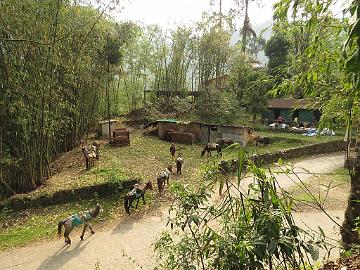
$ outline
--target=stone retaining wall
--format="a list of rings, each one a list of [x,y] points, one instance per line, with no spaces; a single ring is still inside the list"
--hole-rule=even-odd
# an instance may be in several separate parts
[[[100,184],[98,185],[82,187],[74,189],[64,190],[58,191],[51,194],[44,194],[37,197],[33,197],[27,194],[21,194],[15,195],[9,198],[0,204],[0,211],[5,207],[13,209],[18,210],[35,207],[42,207],[59,204],[86,199],[91,199],[95,197],[95,196],[102,197],[108,196],[128,189],[132,189],[135,183],[139,183],[139,179],[131,179],[133,180],[124,181],[119,183],[111,182]]]
[[[331,141],[333,142],[320,143],[291,148],[270,153],[257,154],[253,155],[252,160],[258,165],[273,163],[277,162],[280,158],[284,160],[288,159],[292,159],[301,157],[315,155],[332,153],[337,152],[345,152],[346,148],[346,142],[342,141]],[[223,168],[220,170],[225,170],[235,172],[238,168],[238,160],[230,160],[223,162],[219,165]]]
[[[278,151],[277,152],[254,155],[253,160],[258,164],[264,164],[268,163],[277,162],[280,158],[285,159],[289,159],[298,158],[304,156],[308,156],[312,155],[323,154],[346,151],[346,142],[342,141],[334,141],[330,142],[320,143],[307,145]]]

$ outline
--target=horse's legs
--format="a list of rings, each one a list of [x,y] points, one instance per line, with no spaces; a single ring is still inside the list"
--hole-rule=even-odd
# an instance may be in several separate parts
[[[133,204],[134,199],[131,195],[129,198],[129,210],[131,206],[132,207],[133,207],[132,202]]]
[[[66,223],[64,224],[65,230],[64,234],[65,242],[66,243],[70,245],[71,243],[71,239],[69,238],[69,234],[70,234],[73,228],[72,224]]]
[[[90,230],[91,234],[95,234],[94,230],[93,230],[91,225],[89,222],[88,226]]]
[[[159,180],[158,181],[158,187],[159,193],[162,193],[164,186],[164,184],[161,179]]]
[[[146,204],[144,197],[144,193],[142,194],[143,204]]]
[[[89,157],[85,158],[86,166],[86,170],[90,170],[89,158],[87,158]]]
[[[88,225],[89,224],[85,223],[83,229],[82,233],[80,237],[81,241],[83,241],[84,234],[86,229],[87,229]]]
[[[135,208],[137,209],[139,201],[140,198],[137,199],[136,207]]]

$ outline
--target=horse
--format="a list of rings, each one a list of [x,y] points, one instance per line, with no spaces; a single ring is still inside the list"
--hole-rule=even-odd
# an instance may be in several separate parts
[[[60,239],[61,235],[62,226],[64,226],[65,230],[64,235],[65,239],[65,243],[71,245],[71,239],[69,238],[69,234],[70,234],[74,227],[84,224],[83,231],[80,237],[81,241],[82,241],[84,236],[85,230],[86,230],[88,226],[92,234],[96,233],[92,229],[90,222],[92,220],[96,218],[102,210],[101,206],[97,203],[95,207],[95,208],[77,213],[70,216],[64,220],[58,222],[58,234]]]
[[[133,207],[132,204],[135,199],[137,199],[136,208],[135,206],[136,210],[141,196],[143,200],[144,205],[145,203],[146,205],[144,197],[146,190],[151,189],[149,190],[153,190],[153,189],[151,181],[148,181],[144,187],[137,186],[139,187],[134,186],[134,189],[126,194],[125,198],[124,199],[124,206],[126,213],[128,213],[130,216],[130,207]]]
[[[83,153],[86,165],[86,170],[90,170],[91,166],[95,165],[94,164],[95,159],[99,160],[98,159],[98,147],[100,146],[95,145],[95,142],[94,145],[92,147],[92,151],[91,151],[85,146],[86,145],[82,146],[82,153]]]
[[[211,151],[212,151],[216,150],[217,152],[217,156],[222,156],[222,146],[220,144],[216,143],[209,143],[205,145],[201,153],[201,157],[203,157],[207,151],[208,156],[212,157],[211,156]]]
[[[184,162],[183,158],[180,156],[176,159],[176,162],[177,174],[180,174],[181,175],[182,166]]]
[[[169,178],[172,172],[172,166],[170,165],[162,171],[157,175],[157,182],[159,193],[161,193],[165,186],[165,183],[166,181],[169,186]]]
[[[248,143],[253,143],[257,146],[261,145],[259,144],[266,145],[270,144],[270,139],[267,137],[261,136],[253,132],[251,133],[250,134]]]

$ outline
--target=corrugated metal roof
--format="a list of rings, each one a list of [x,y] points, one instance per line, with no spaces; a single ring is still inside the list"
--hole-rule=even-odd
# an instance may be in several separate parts
[[[109,120],[103,120],[99,121],[100,124],[104,124],[109,123]],[[114,119],[110,119],[110,123],[117,122],[122,122],[120,120]]]
[[[156,121],[159,122],[165,122],[174,123],[178,123],[179,121],[175,119],[171,118],[167,118],[169,119],[161,119]]]
[[[186,124],[184,125],[195,123],[195,124],[199,124],[205,126],[222,127],[241,128],[245,128],[250,129],[249,127],[245,126],[231,125],[227,125],[210,123],[206,123],[195,121],[181,121],[174,119],[170,118],[168,119],[163,119],[157,120],[148,124],[144,125],[144,128],[146,128],[150,126],[154,126],[156,124],[160,122],[165,123],[171,123],[182,124]]]

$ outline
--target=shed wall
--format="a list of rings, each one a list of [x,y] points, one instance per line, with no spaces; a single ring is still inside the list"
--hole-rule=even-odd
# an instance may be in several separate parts
[[[300,110],[299,113],[299,121],[302,122],[306,122],[311,123],[313,120],[313,112],[308,110]]]
[[[109,135],[109,124],[107,123],[103,123],[102,125],[101,123],[102,132],[102,136],[104,137],[108,137]],[[111,122],[110,125],[110,132],[111,132],[110,134],[112,135],[114,129],[116,129],[118,125],[118,122]]]

